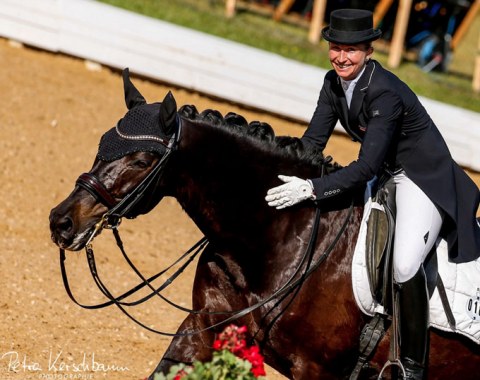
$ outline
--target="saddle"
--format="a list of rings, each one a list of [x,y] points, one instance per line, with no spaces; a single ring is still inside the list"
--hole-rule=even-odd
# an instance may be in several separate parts
[[[383,306],[383,314],[376,313],[363,329],[360,336],[359,355],[357,363],[350,376],[350,380],[356,380],[392,321],[394,317],[394,296],[395,292],[393,276],[393,247],[396,213],[396,206],[395,199],[396,187],[393,178],[390,174],[385,173],[381,178],[369,184],[369,190],[372,200],[372,206],[368,217],[365,244],[365,259],[367,274],[370,290],[373,300]],[[435,245],[423,263],[427,279],[427,286],[430,298],[433,294],[436,287],[438,289],[442,303],[450,325],[455,326],[455,321],[445,291],[442,281],[438,273],[438,265]]]
[[[365,241],[365,261],[368,280],[371,296],[376,302],[384,307],[384,314],[376,313],[370,321],[363,327],[359,341],[359,356],[356,364],[348,380],[357,380],[389,326],[393,308],[393,268],[392,264],[396,209],[395,198],[396,187],[392,177],[388,175],[384,175],[379,179],[372,180],[367,186],[367,193],[372,197],[372,204],[367,223],[367,229]]]
[[[391,175],[385,173],[372,188],[372,207],[367,224],[365,257],[366,261],[368,281],[369,281],[371,295],[376,302],[383,305],[385,314],[390,315],[392,310],[393,280],[393,269],[392,264],[396,209],[395,198],[396,186]],[[435,245],[427,256],[423,264],[425,270],[429,295],[431,297],[436,287],[442,288],[442,284],[438,272],[438,265]]]

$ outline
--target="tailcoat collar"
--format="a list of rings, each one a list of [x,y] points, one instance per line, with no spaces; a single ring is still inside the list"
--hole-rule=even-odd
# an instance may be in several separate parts
[[[374,73],[379,63],[371,59],[367,64],[363,73],[357,83],[354,90],[350,106],[350,108],[348,108],[341,82],[339,77],[337,77],[337,85],[335,91],[339,100],[341,112],[341,117],[342,123],[349,134],[357,140],[361,141],[362,137],[357,133],[356,129],[358,126],[358,116],[362,108],[363,101],[372,80]]]

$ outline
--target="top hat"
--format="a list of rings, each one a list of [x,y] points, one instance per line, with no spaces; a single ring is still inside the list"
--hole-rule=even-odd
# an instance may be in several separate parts
[[[382,33],[380,29],[373,29],[373,15],[371,11],[359,9],[339,9],[331,12],[330,17],[330,25],[326,27],[322,30],[322,35],[325,40],[340,44],[354,44],[372,41],[378,39]]]

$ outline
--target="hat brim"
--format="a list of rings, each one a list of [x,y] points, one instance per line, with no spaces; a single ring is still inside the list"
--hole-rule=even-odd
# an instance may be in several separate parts
[[[326,41],[341,44],[354,44],[374,41],[381,37],[382,33],[381,29],[373,29],[371,33],[364,35],[355,35],[355,32],[345,32],[344,35],[338,35],[332,36],[330,32],[330,27],[328,26],[322,29],[322,36]]]

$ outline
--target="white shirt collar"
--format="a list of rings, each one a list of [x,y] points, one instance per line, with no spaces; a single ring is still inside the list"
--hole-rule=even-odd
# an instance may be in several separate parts
[[[341,78],[340,79],[341,84],[344,91],[345,91],[351,87],[349,86],[352,86],[351,91],[353,91],[358,81],[364,72],[366,68],[366,63],[361,71],[354,79],[347,81]]]

